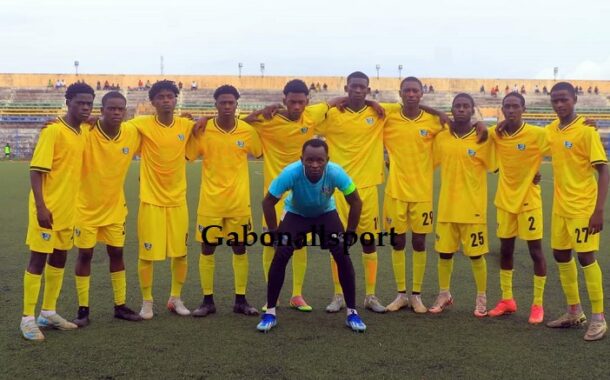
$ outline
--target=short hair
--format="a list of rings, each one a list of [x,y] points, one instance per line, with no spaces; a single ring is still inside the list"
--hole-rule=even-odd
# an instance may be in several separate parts
[[[550,91],[551,93],[555,91],[566,90],[567,90],[570,95],[575,96],[576,96],[576,92],[575,88],[571,83],[567,82],[559,82],[554,85],[553,86]]]
[[[508,94],[504,96],[504,97],[502,100],[502,105],[504,105],[504,101],[509,97],[515,97],[519,99],[522,107],[525,107],[525,98],[520,94],[516,92],[512,92]]]
[[[283,90],[283,94],[286,96],[290,93],[302,93],[306,95],[309,95],[309,89],[304,81],[303,81],[299,79],[293,79],[286,84]]]
[[[420,89],[423,89],[423,85],[421,81],[417,78],[412,76],[410,76],[403,79],[400,84],[400,89],[402,89],[403,84],[407,82],[417,82],[419,85]]]
[[[234,86],[228,85],[222,85],[215,90],[213,94],[214,99],[217,100],[220,95],[228,94],[233,95],[235,96],[236,100],[240,98],[240,95],[238,91]]]
[[[162,80],[154,83],[151,87],[149,91],[149,100],[153,100],[156,95],[163,90],[168,90],[174,93],[175,96],[178,96],[179,92],[179,90],[174,81],[166,80]]]
[[[458,93],[454,98],[452,102],[452,106],[458,98],[463,97],[461,98],[466,98],[470,101],[473,108],[475,107],[475,103],[473,97],[466,93]]]
[[[305,150],[308,146],[315,148],[323,147],[327,155],[328,155],[329,151],[328,144],[323,140],[319,138],[314,138],[309,140],[308,140],[303,144],[301,153],[304,154]]]
[[[104,107],[106,102],[110,99],[120,98],[121,99],[127,103],[127,100],[124,95],[117,91],[110,91],[103,96],[101,101],[102,107]]]
[[[65,94],[65,98],[66,100],[70,100],[74,98],[77,94],[89,94],[95,97],[95,93],[93,88],[87,84],[85,83],[77,83],[79,82],[71,84],[67,88]]]
[[[359,78],[362,79],[366,79],[368,85],[369,81],[369,77],[367,75],[360,71],[356,71],[354,72],[353,72],[347,76],[347,82],[348,84],[351,79]]]

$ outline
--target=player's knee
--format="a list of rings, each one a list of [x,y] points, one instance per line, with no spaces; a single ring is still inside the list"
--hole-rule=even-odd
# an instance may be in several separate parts
[[[451,260],[453,257],[453,253],[439,253],[439,255],[440,259],[445,260]]]
[[[417,234],[413,233],[412,238],[412,248],[416,251],[420,252],[425,251],[425,234]]]
[[[240,244],[232,246],[232,250],[234,254],[238,255],[242,255],[246,253],[246,246],[242,244]]]
[[[479,256],[470,256],[470,259],[474,261],[477,260],[481,259],[482,257],[482,255],[477,255]]]
[[[553,252],[553,256],[556,261],[560,263],[566,263],[568,262],[572,259],[571,250],[558,250],[554,249]]]
[[[596,260],[593,252],[579,252],[578,255],[578,260],[581,266],[584,267],[593,264]]]
[[[67,257],[67,251],[63,250],[54,250],[52,254],[48,256],[48,264],[52,265],[53,267],[60,268],[64,268],[65,266],[66,261]]]

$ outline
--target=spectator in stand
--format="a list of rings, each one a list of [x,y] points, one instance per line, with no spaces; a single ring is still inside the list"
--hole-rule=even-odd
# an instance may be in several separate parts
[[[546,86],[543,86],[543,95],[548,95],[548,90]]]
[[[9,144],[10,143],[6,143],[5,147],[4,148],[4,156],[5,160],[10,160],[11,156],[11,148]]]
[[[510,89],[508,85],[506,85],[505,90],[505,95],[509,95],[508,94],[510,91]]]
[[[316,85],[316,91],[321,92],[321,86],[319,82],[317,82]]]
[[[537,85],[536,84],[534,91],[535,94],[540,94],[539,86]]]
[[[592,86],[589,86],[587,90],[587,92],[590,96],[591,95],[593,91]]]
[[[522,85],[520,91],[521,94],[524,95],[526,94],[526,89],[524,85]]]
[[[424,84],[423,89],[423,93],[427,93],[428,92],[428,88],[427,84]]]
[[[102,89],[101,84],[102,83],[98,80],[96,84],[96,90],[99,91]]]
[[[60,89],[61,87],[61,83],[59,79],[55,82],[55,89]]]
[[[579,86],[578,89],[579,94],[584,94],[582,86]]]
[[[180,91],[183,89],[183,82],[179,81],[178,83],[178,87]]]
[[[323,89],[323,91],[328,91],[328,86],[325,82],[322,87]]]
[[[109,82],[107,81],[109,80],[105,80],[103,88],[103,90],[109,90],[110,86]]]
[[[512,92],[517,93],[519,92],[519,90],[516,84],[514,84],[512,91]]]
[[[145,89],[147,90],[151,88],[151,85],[150,80],[147,80],[145,85]]]
[[[597,95],[599,94],[599,90],[597,86],[595,86],[594,89],[594,94]]]
[[[378,99],[379,97],[379,93],[380,93],[378,89],[375,89],[374,93],[373,95],[374,99]]]
[[[144,88],[144,84],[142,80],[140,79],[139,78],[138,84],[138,88],[139,90],[143,90]]]
[[[196,81],[194,79],[191,83],[191,91],[196,91],[198,87],[198,85]]]
[[[430,85],[428,89],[429,94],[430,93],[434,93],[434,89],[433,85]]]
[[[480,89],[480,93],[483,94],[485,94],[485,89],[484,85],[481,85]]]
[[[51,79],[49,79],[47,84],[47,88],[51,88],[52,90],[53,86],[53,83]]]
[[[314,83],[312,82],[309,88],[310,91],[316,91],[316,88]]]

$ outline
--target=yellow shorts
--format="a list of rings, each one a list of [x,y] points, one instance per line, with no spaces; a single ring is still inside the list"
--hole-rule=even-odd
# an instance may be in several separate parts
[[[141,202],[140,203],[138,219],[139,258],[152,261],[163,260],[167,257],[181,257],[187,255],[188,233],[188,208],[186,204],[174,207],[163,207]]]
[[[504,239],[517,237],[527,241],[538,240],[543,238],[543,219],[542,208],[540,208],[529,210],[516,214],[497,208],[497,237]]]
[[[436,235],[435,250],[440,253],[453,253],[458,251],[460,243],[461,242],[463,249],[464,256],[479,256],[488,253],[488,247],[487,224],[481,224],[451,223],[442,222],[438,222],[436,226]]]
[[[38,224],[38,220],[30,218],[26,240],[26,245],[28,245],[31,251],[51,254],[55,250],[70,250],[73,246],[73,242],[74,228],[68,228],[56,231],[49,229],[41,228]]]
[[[364,188],[358,188],[357,190],[363,204],[362,211],[356,233],[361,234],[367,232],[375,234],[380,233],[379,216],[379,204],[377,186],[371,186]],[[347,226],[347,222],[349,211],[349,205],[346,201],[344,196],[340,191],[335,191],[334,197],[335,197],[337,211],[342,222],[345,228]]]
[[[572,249],[578,252],[590,252],[599,250],[599,233],[593,235],[589,234],[588,226],[589,224],[589,218],[566,218],[553,213],[551,227],[552,231],[551,238],[551,245],[553,249],[563,250]]]
[[[77,225],[74,230],[74,244],[79,248],[87,249],[95,247],[97,242],[101,242],[107,245],[115,247],[123,247],[125,240],[125,223],[117,223],[103,226],[91,226]]]
[[[197,219],[196,238],[197,242],[203,242],[203,233],[205,230],[206,239],[209,243],[216,244],[220,244],[220,239],[225,238],[232,238],[231,234],[236,234],[239,242],[245,242],[244,229],[246,233],[250,232],[252,229],[251,216],[233,217],[229,217],[225,218],[221,217],[206,216],[198,215]]]
[[[412,230],[414,233],[423,234],[431,233],[433,229],[433,209],[432,202],[407,202],[387,196],[384,199],[384,227],[386,231],[390,231],[392,227],[397,234],[402,234]]]

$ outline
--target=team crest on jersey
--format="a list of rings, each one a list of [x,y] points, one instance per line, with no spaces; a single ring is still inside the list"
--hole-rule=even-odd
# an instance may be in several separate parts
[[[152,243],[146,242],[144,244],[144,248],[147,250],[151,250],[152,246]]]
[[[571,149],[573,147],[573,143],[569,141],[564,141],[564,145],[567,149]]]
[[[50,234],[46,232],[42,232],[41,235],[42,239],[46,241],[49,241],[51,238],[51,234]]]
[[[426,137],[430,134],[429,133],[428,131],[424,129],[420,129],[419,132],[419,133],[422,137]]]
[[[517,149],[521,151],[524,151],[526,149],[526,145],[521,143],[517,144]]]
[[[75,228],[74,232],[77,237],[79,237],[81,233],[80,229],[76,228]]]
[[[123,147],[122,149],[122,153],[126,155],[129,153],[129,148],[127,147]]]
[[[307,127],[302,127],[300,130],[300,131],[302,134],[306,134],[308,132],[309,128]]]
[[[178,134],[178,138],[180,141],[184,141],[185,139],[185,138],[184,134]]]
[[[373,125],[375,121],[376,120],[372,117],[367,117],[365,120],[368,125]]]
[[[386,217],[386,220],[387,224],[391,225],[392,223],[392,218]]]
[[[326,195],[332,195],[333,191],[333,189],[331,187],[327,186],[322,186],[321,192]]]
[[[245,142],[241,140],[237,140],[236,143],[236,144],[239,148],[243,148],[245,146]]]
[[[468,148],[470,149],[467,149],[467,154],[472,157],[474,157],[476,155],[476,151],[472,149]]]

